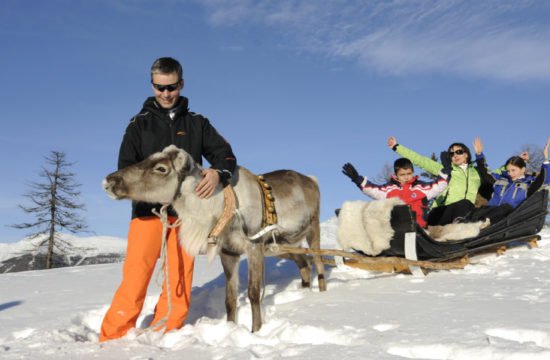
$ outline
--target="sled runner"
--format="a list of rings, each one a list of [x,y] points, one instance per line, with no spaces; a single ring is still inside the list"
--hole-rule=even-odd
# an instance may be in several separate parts
[[[537,242],[541,238],[537,234],[543,228],[547,214],[549,191],[545,189],[534,193],[504,219],[481,230],[477,236],[458,240],[449,240],[445,242],[436,241],[422,228],[414,220],[414,215],[408,206],[404,205],[395,206],[391,211],[391,226],[395,232],[390,242],[390,248],[383,251],[376,256],[370,256],[358,251],[349,251],[330,249],[313,250],[309,249],[294,249],[281,246],[279,252],[286,252],[322,255],[324,264],[335,266],[341,264],[370,271],[417,273],[422,269],[460,269],[469,264],[471,256],[489,252],[495,252],[500,255],[508,248],[525,245],[531,248],[537,247]]]

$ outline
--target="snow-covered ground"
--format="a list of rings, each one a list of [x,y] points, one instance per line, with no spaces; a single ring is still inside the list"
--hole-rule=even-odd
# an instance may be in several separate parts
[[[383,274],[345,268],[327,268],[328,292],[319,293],[316,282],[312,289],[301,289],[297,271],[293,263],[273,258],[267,260],[267,284],[263,306],[264,325],[258,333],[250,333],[251,316],[245,290],[241,285],[238,324],[225,322],[224,281],[218,259],[209,265],[204,257],[197,258],[191,311],[186,325],[181,329],[162,336],[153,332],[132,333],[123,339],[102,344],[97,342],[101,321],[120,279],[122,263],[5,274],[0,276],[0,359],[15,359],[273,359],[277,358],[340,359],[550,359],[550,230],[546,229],[541,233],[540,247],[533,249],[522,247],[510,250],[501,256],[490,255],[475,259],[476,263],[462,270],[434,272],[423,278],[406,275]],[[148,320],[159,292],[159,288],[153,280],[139,325]],[[323,223],[323,247],[334,245],[335,223]],[[243,259],[240,270],[242,280],[246,278],[246,263]]]

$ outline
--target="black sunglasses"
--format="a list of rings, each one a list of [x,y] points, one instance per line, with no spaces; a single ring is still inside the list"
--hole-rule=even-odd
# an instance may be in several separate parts
[[[455,154],[458,155],[462,155],[466,153],[465,150],[461,149],[459,149],[457,150],[453,152],[454,151],[449,151],[450,156],[454,156]]]
[[[179,81],[176,83],[167,85],[163,85],[152,83],[153,87],[158,91],[160,92],[164,92],[165,90],[169,90],[167,91],[171,92],[175,90],[179,87],[180,83],[180,81]]]

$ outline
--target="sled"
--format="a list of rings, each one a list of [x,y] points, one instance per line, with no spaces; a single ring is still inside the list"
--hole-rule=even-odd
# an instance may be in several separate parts
[[[476,237],[444,242],[439,242],[431,238],[429,234],[414,221],[414,215],[408,206],[397,206],[393,209],[391,224],[395,233],[390,243],[391,247],[376,256],[370,256],[356,251],[352,252],[333,249],[325,249],[317,250],[280,246],[279,252],[323,255],[323,262],[327,265],[335,266],[342,264],[359,269],[384,272],[411,273],[419,274],[421,270],[432,270],[461,269],[468,265],[472,256],[487,253],[503,254],[508,248],[523,246],[531,248],[538,247],[537,243],[540,238],[538,234],[543,228],[547,213],[549,192],[547,188],[534,193],[504,219],[482,230]]]

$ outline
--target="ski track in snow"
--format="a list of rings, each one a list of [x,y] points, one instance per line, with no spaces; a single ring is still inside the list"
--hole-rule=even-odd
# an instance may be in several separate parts
[[[189,359],[230,359],[316,357],[334,358],[421,359],[472,359],[489,360],[550,359],[550,334],[544,321],[546,312],[540,311],[541,324],[525,321],[515,326],[502,315],[501,322],[486,313],[488,309],[505,306],[504,311],[522,312],[522,305],[547,309],[550,295],[550,278],[545,268],[550,257],[550,244],[547,238],[539,249],[520,248],[507,251],[504,256],[485,256],[474,259],[474,263],[461,270],[434,272],[422,279],[407,275],[381,274],[343,267],[330,269],[327,274],[328,292],[319,294],[315,277],[311,289],[302,289],[295,272],[289,270],[293,265],[286,261],[272,260],[262,308],[264,324],[258,333],[250,333],[251,312],[244,285],[240,284],[237,323],[225,322],[224,283],[222,275],[193,289],[193,304],[187,323],[182,329],[163,335],[143,329],[132,331],[123,339],[101,344],[97,344],[99,327],[109,304],[87,310],[71,311],[70,320],[59,319],[54,327],[23,326],[0,338],[0,358],[7,360],[33,358],[53,359],[64,358],[138,359],[179,358],[187,354]],[[445,314],[438,315],[436,306],[448,311],[454,308],[449,304],[464,304],[465,310],[479,306],[479,322],[459,314],[447,319]],[[425,312],[419,320],[415,313],[398,311],[411,299],[429,307],[433,304],[434,312]],[[137,327],[146,328],[158,295],[149,295]],[[374,311],[386,301],[391,306],[398,290],[403,298],[394,312]],[[324,314],[335,313],[337,320],[327,320]],[[240,266],[241,280],[247,271]],[[529,286],[522,287],[523,281],[529,281]],[[364,316],[361,308],[370,309]],[[29,273],[29,278],[38,275]]]

